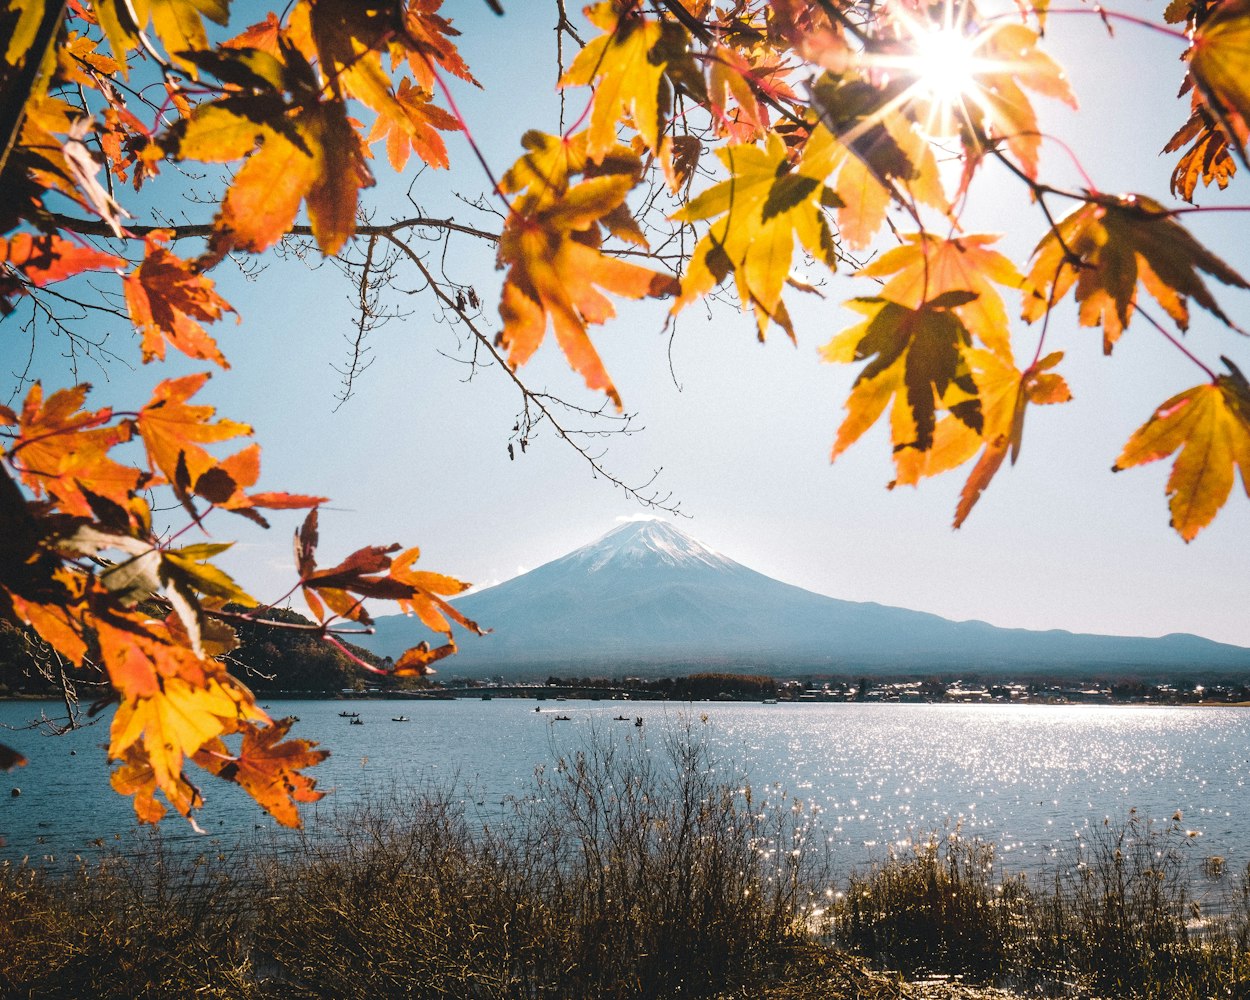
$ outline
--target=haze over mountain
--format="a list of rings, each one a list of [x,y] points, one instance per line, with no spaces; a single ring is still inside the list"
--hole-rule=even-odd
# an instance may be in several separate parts
[[[756,670],[776,675],[867,671],[879,675],[958,671],[1045,672],[1087,676],[1098,673],[1210,674],[1250,669],[1250,650],[1180,633],[1151,639],[998,628],[979,621],[954,622],[929,613],[832,598],[772,579],[708,548],[664,521],[634,521],[617,526],[598,540],[509,581],[456,600],[457,609],[494,632],[484,637],[458,636],[461,653],[440,665],[445,675],[538,678],[554,673],[664,674],[706,669]],[[429,635],[413,617],[379,617],[376,634],[360,643],[380,655],[394,656]]]

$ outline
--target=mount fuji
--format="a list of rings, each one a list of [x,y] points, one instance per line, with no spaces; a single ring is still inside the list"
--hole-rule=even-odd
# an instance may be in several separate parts
[[[1010,673],[1029,671],[1076,675],[1237,672],[1250,669],[1250,650],[1185,634],[1140,638],[998,628],[979,621],[955,622],[932,614],[881,605],[838,600],[772,579],[713,551],[664,521],[625,522],[591,543],[509,581],[458,599],[455,607],[493,632],[483,637],[459,636],[460,653],[439,666],[446,675],[540,678],[552,673],[669,674],[708,669],[752,670],[779,676],[864,671],[880,675],[959,671]],[[359,643],[379,655],[396,656],[429,635],[414,617],[388,616],[376,620],[376,632]]]

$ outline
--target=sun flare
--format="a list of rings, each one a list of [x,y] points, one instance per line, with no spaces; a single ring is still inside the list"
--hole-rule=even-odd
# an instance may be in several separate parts
[[[956,28],[942,27],[935,30],[924,29],[918,32],[912,41],[912,51],[908,68],[915,76],[914,89],[918,96],[926,96],[935,102],[949,106],[957,105],[976,89],[976,37],[969,38]]]
[[[896,15],[892,44],[867,54],[862,62],[866,68],[888,80],[901,82],[905,87],[894,105],[915,108],[915,119],[930,135],[947,135],[972,119],[979,119],[985,102],[984,75],[1001,68],[986,49],[993,32],[980,29],[972,19],[970,4],[956,0],[946,0],[923,18],[909,12]]]

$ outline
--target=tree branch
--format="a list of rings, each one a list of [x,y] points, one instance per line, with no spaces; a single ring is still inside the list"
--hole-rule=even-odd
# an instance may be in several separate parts
[[[453,218],[439,219],[417,216],[381,225],[358,225],[354,235],[365,237],[386,237],[409,229],[426,228],[455,232],[492,242],[498,242],[499,234],[456,222]],[[178,225],[128,225],[124,230],[136,239],[158,231],[170,232],[174,240],[211,236],[217,227],[211,223]],[[54,213],[51,218],[61,228],[87,236],[95,236],[115,239],[116,235],[103,220],[78,218]],[[287,231],[290,236],[313,237],[313,229],[307,225],[294,225]]]
[[[418,255],[394,234],[382,235],[416,266],[435,294],[446,307],[456,313],[478,342],[514,383],[528,406],[532,405],[551,426],[559,437],[585,460],[595,476],[603,478],[624,492],[626,496],[647,508],[680,515],[680,502],[670,502],[671,494],[660,497],[658,492],[647,494],[641,492],[649,487],[654,478],[639,487],[631,486],[605,469],[600,462],[600,456],[594,455],[574,438],[575,432],[567,429],[558,421],[545,401],[548,397],[533,391],[520,379],[513,368],[499,352],[494,343],[473,321],[453,298],[441,288]]]

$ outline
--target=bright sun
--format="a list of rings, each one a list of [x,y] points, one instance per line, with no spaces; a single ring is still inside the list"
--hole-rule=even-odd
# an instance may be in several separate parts
[[[918,31],[912,41],[912,51],[908,68],[915,76],[914,88],[917,94],[930,98],[934,103],[948,107],[958,106],[975,88],[976,59],[975,55],[976,39],[968,37],[954,27],[943,27],[935,29]]]

